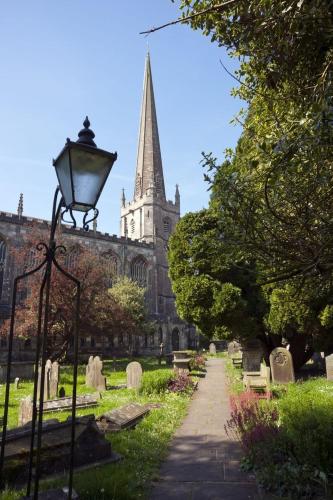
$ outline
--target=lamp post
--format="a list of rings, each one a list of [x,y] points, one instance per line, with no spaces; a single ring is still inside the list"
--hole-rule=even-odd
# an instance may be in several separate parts
[[[57,259],[57,254],[66,252],[65,247],[56,245],[55,234],[58,222],[66,213],[70,215],[73,227],[77,227],[73,211],[83,212],[83,226],[85,230],[89,230],[89,223],[96,219],[98,215],[96,205],[108,176],[117,157],[117,153],[111,153],[97,148],[94,140],[95,134],[90,128],[90,123],[87,116],[79,133],[77,143],[67,139],[65,146],[58,156],[53,162],[59,183],[54,195],[50,234],[48,244],[41,242],[36,246],[37,250],[43,253],[43,260],[35,269],[17,276],[14,281],[10,328],[8,343],[8,351],[6,384],[0,459],[0,487],[4,488],[4,466],[10,387],[11,369],[18,285],[24,279],[39,271],[43,271],[39,295],[33,398],[33,407],[31,427],[30,451],[27,488],[27,496],[31,496],[34,469],[34,485],[32,498],[38,499],[41,460],[45,367],[47,351],[48,329],[48,318],[50,302],[52,271],[54,267],[75,285],[76,290],[74,336],[74,354],[73,377],[71,435],[68,498],[72,499],[74,458],[76,403],[80,298],[80,281],[62,268]],[[41,364],[39,406],[37,409],[38,369]],[[34,451],[36,447],[36,458],[34,467]],[[94,213],[88,220],[90,211]]]

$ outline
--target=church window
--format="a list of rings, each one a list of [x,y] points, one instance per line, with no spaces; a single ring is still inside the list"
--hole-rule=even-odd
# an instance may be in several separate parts
[[[171,222],[169,218],[167,216],[165,219],[164,217],[163,224],[164,232],[169,234],[171,229]]]
[[[6,246],[5,241],[0,238],[0,298],[1,298],[3,286],[4,277],[4,273],[6,256]]]
[[[137,282],[140,286],[144,287],[147,286],[147,263],[145,259],[141,256],[138,256],[133,259],[131,263],[131,276],[132,280]]]
[[[130,225],[131,229],[131,233],[133,234],[135,230],[135,223],[134,219],[131,219]]]
[[[128,226],[127,219],[125,216],[124,221],[124,233],[126,237],[128,234]]]
[[[35,249],[31,249],[29,252],[28,258],[28,262],[27,266],[28,270],[31,270],[37,267],[40,262],[40,256],[41,254]]]
[[[104,266],[105,264],[107,286],[112,287],[113,280],[114,280],[118,273],[118,259],[116,255],[111,251],[110,251],[102,255],[103,261]]]

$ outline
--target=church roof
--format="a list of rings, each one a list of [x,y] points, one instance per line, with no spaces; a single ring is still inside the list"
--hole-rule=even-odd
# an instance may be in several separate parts
[[[143,196],[149,188],[153,188],[155,193],[166,200],[163,171],[158,129],[152,77],[149,52],[146,58],[143,94],[139,135],[137,162],[134,194],[134,198],[137,199]]]

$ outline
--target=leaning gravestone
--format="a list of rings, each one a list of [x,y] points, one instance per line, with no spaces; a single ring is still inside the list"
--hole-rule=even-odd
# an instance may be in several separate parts
[[[270,355],[270,363],[273,383],[282,383],[295,382],[295,378],[293,364],[292,355],[287,349],[280,347],[273,349]]]
[[[244,345],[242,349],[242,362],[243,370],[247,372],[260,372],[260,366],[263,356],[263,350],[261,342],[257,339],[248,340]]]
[[[237,341],[233,341],[228,343],[228,355],[231,356],[241,351],[241,346]]]
[[[209,346],[209,353],[214,355],[215,353],[216,355],[216,347],[215,343],[210,343]]]
[[[326,367],[327,380],[333,380],[333,354],[332,354],[328,356],[327,355],[325,359]]]
[[[106,377],[102,373],[103,363],[99,356],[94,357],[90,355],[88,363],[86,367],[86,384],[88,387],[92,387],[99,391],[103,391],[106,390]]]
[[[135,361],[130,363],[129,363],[126,368],[127,378],[127,388],[133,388],[137,389],[139,388],[141,384],[142,374],[142,368],[140,363]]]
[[[52,363],[51,360],[47,360],[45,365],[44,386],[44,400],[52,399],[57,397],[58,392],[58,388],[60,368],[58,362],[56,361]],[[41,367],[39,367],[38,383],[38,387],[37,392],[39,399],[40,391]]]

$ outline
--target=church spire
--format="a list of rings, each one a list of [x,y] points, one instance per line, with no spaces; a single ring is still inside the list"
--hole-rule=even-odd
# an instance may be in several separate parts
[[[154,188],[154,192],[164,200],[166,199],[161,155],[154,95],[149,51],[146,58],[142,104],[139,137],[135,184],[134,194],[134,198],[138,199],[144,195],[149,188]]]

